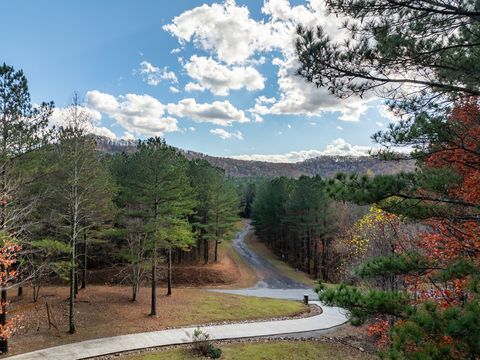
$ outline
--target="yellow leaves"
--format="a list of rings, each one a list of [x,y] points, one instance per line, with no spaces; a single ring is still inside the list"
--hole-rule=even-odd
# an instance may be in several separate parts
[[[356,223],[351,230],[352,235],[348,242],[349,248],[349,255],[352,256],[359,257],[364,255],[368,252],[369,244],[376,239],[380,238],[384,235],[383,230],[386,224],[399,221],[398,217],[382,210],[376,206],[372,206],[367,214]]]

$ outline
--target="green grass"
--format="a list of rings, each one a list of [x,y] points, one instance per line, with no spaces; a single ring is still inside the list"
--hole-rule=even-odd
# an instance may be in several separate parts
[[[250,343],[219,345],[223,352],[221,359],[238,360],[290,360],[294,359],[309,360],[328,360],[332,359],[355,360],[365,360],[375,358],[372,355],[363,353],[347,346],[306,341],[281,341],[277,342]],[[198,360],[203,358],[193,355],[190,349],[185,348],[161,351],[157,353],[136,355],[123,358],[125,360]]]
[[[302,313],[308,310],[306,306],[302,303],[297,301],[273,299],[231,295],[224,294],[220,297],[216,294],[208,293],[203,296],[202,301],[197,303],[196,306],[189,309],[189,314],[193,319],[200,318],[208,319],[209,322],[236,320],[243,319],[247,320],[252,319],[272,318],[295,315]]]

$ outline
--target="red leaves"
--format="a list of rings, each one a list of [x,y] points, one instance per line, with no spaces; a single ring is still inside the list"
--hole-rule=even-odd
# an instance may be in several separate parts
[[[457,103],[448,120],[449,129],[451,136],[448,141],[440,144],[433,144],[430,148],[434,151],[425,161],[426,167],[454,169],[461,177],[460,182],[451,187],[446,195],[452,198],[472,204],[480,205],[480,109],[477,98],[469,97]],[[438,268],[445,268],[460,258],[469,259],[476,264],[480,264],[480,228],[477,220],[464,220],[453,217],[451,218],[431,219],[426,222],[430,229],[421,234],[419,244],[426,254],[436,263]],[[429,299],[434,300],[445,307],[452,303],[458,303],[468,295],[469,276],[459,279],[455,279],[439,284],[434,284],[432,280],[420,282],[422,286],[418,287],[419,283],[415,283],[417,297],[421,299]],[[452,212],[468,215],[477,215],[474,210],[465,206],[458,208],[453,208]],[[426,277],[430,279],[433,274],[429,273]]]
[[[469,97],[459,102],[453,110],[448,120],[449,130],[452,136],[447,143],[441,144],[432,144],[433,153],[427,158],[425,162],[427,166],[435,168],[453,168],[462,176],[462,180],[459,185],[451,189],[451,195],[455,196],[465,201],[476,204],[480,204],[480,108],[477,98]]]

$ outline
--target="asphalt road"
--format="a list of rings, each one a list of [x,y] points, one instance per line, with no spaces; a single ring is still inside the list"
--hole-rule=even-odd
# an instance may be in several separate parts
[[[248,223],[242,231],[238,233],[232,244],[234,248],[243,259],[254,269],[260,279],[255,286],[250,288],[230,290],[225,289],[213,290],[221,292],[244,295],[275,298],[292,299],[298,300],[303,299],[303,295],[308,295],[311,300],[318,300],[318,295],[314,292],[312,288],[285,275],[268,260],[257,253],[245,243],[245,239],[249,232],[253,231],[253,227]]]

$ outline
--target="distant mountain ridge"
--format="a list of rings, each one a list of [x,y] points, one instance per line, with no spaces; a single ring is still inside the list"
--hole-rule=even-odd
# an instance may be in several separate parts
[[[387,161],[381,160],[368,156],[322,156],[305,160],[301,162],[293,163],[279,163],[259,161],[242,160],[225,157],[216,157],[188,150],[178,149],[181,152],[189,159],[203,159],[215,166],[224,169],[227,175],[234,177],[271,177],[284,176],[292,178],[297,178],[303,175],[312,176],[319,175],[324,178],[332,178],[337,172],[350,173],[370,173],[375,175],[386,174],[392,174],[404,171],[410,171],[414,170],[415,166],[413,161]],[[99,151],[107,153],[134,152],[136,148],[136,142],[123,140],[115,141],[105,138],[97,137],[97,146]]]

